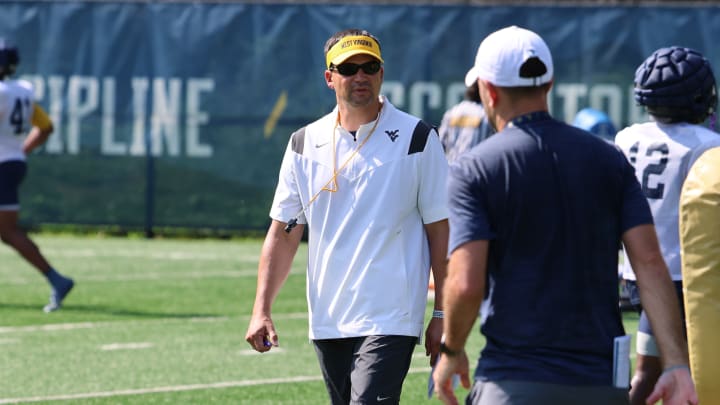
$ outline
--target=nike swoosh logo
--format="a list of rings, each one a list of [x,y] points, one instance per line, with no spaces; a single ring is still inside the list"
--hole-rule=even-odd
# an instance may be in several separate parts
[[[328,144],[330,142],[324,142],[326,143],[316,144],[315,143],[315,147],[318,148],[322,147]]]
[[[377,402],[380,402],[388,400],[392,398],[391,396],[383,397],[382,397],[378,395],[376,399]]]

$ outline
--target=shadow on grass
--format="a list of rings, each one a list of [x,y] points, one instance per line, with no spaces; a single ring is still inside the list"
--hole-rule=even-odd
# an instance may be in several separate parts
[[[63,306],[58,312],[73,314],[83,313],[101,315],[107,315],[115,317],[134,318],[178,319],[201,318],[222,318],[230,316],[228,315],[221,315],[214,313],[206,313],[196,312],[180,313],[147,311],[143,311],[114,307],[99,305],[68,304]],[[24,304],[4,303],[0,302],[0,310],[8,309],[11,310],[19,310],[42,311],[42,305],[32,304]]]

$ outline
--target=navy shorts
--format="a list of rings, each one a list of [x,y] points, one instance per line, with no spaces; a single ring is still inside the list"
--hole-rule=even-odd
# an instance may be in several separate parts
[[[19,210],[19,188],[25,176],[27,168],[26,162],[22,161],[14,160],[0,163],[0,210]]]

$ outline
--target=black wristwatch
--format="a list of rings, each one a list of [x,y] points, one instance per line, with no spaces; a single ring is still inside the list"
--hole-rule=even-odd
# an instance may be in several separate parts
[[[443,335],[441,339],[440,348],[440,353],[442,353],[448,356],[449,357],[451,357],[459,355],[462,351],[463,350],[456,351],[451,349],[446,346],[445,341],[445,336]]]

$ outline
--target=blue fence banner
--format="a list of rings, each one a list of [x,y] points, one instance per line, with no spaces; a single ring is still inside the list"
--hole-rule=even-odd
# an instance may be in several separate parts
[[[134,2],[18,1],[3,3],[0,18],[0,36],[20,47],[19,76],[32,82],[38,102],[48,111],[57,128],[46,145],[29,158],[30,171],[22,190],[22,219],[27,223],[104,224],[125,227],[155,226],[224,229],[265,229],[280,162],[290,132],[331,111],[335,98],[324,82],[323,44],[334,32],[348,28],[365,28],[380,38],[385,64],[384,92],[396,106],[437,125],[444,111],[462,98],[464,74],[471,65],[479,42],[489,33],[510,24],[532,29],[544,37],[554,55],[555,80],[550,99],[551,112],[569,123],[579,109],[590,106],[606,111],[618,128],[647,119],[632,97],[632,81],[635,69],[656,48],[673,45],[689,46],[703,52],[715,66],[720,66],[720,7],[611,6],[537,6],[262,4],[193,2]]]

